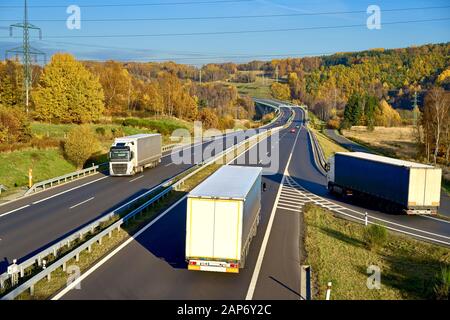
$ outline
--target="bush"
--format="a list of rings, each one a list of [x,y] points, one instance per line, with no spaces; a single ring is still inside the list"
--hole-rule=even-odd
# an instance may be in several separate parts
[[[116,128],[112,128],[111,131],[113,137],[115,138],[119,137],[123,137],[124,136],[124,132],[122,128],[120,127]]]
[[[440,300],[447,300],[449,299],[450,289],[450,266],[443,266],[440,271],[436,276],[433,289],[434,293],[435,299]]]
[[[99,142],[95,136],[91,129],[88,125],[83,125],[73,128],[68,134],[68,136],[64,144],[64,150],[66,155],[69,160],[75,164],[78,168],[82,168],[85,162],[95,153],[99,150],[100,146]]]
[[[387,239],[387,230],[385,227],[378,225],[371,225],[365,228],[363,237],[366,244],[370,249],[375,249],[375,248],[383,246]]]
[[[333,130],[339,129],[340,125],[340,123],[339,119],[330,119],[327,123],[327,127],[330,129],[335,129]]]
[[[105,136],[106,131],[105,128],[101,127],[97,127],[96,130],[95,130],[98,135]]]

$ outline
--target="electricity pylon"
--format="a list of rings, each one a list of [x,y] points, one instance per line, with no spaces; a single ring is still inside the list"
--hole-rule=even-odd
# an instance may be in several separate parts
[[[23,42],[22,46],[7,50],[6,51],[5,59],[7,59],[9,54],[21,54],[23,58],[23,69],[24,87],[24,91],[26,111],[28,114],[29,108],[29,94],[32,82],[32,71],[31,56],[43,55],[45,60],[45,53],[37,49],[30,46],[29,35],[30,30],[39,30],[39,39],[42,39],[42,32],[40,28],[28,22],[27,0],[24,0],[24,19],[22,23],[18,23],[10,25],[10,36],[13,37],[13,28],[18,28],[23,29]]]

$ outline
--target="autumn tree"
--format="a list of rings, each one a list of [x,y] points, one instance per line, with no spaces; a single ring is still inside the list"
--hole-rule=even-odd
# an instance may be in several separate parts
[[[204,108],[199,111],[198,116],[198,120],[202,122],[202,125],[204,129],[217,128],[219,127],[219,119],[218,117],[211,108]]]
[[[104,92],[105,110],[107,114],[114,115],[126,113],[128,110],[130,105],[132,89],[132,79],[128,72],[120,62],[112,61],[107,61],[103,63],[88,64],[88,68],[96,75],[97,75],[102,86]]]
[[[90,127],[90,126],[85,124],[85,125],[76,126],[69,132],[66,140],[64,144],[64,150],[66,155],[69,160],[75,164],[78,168],[82,168],[86,161],[94,154],[100,150],[100,146],[99,142]]]
[[[31,132],[28,119],[24,111],[19,109],[12,112],[10,108],[5,107],[0,103],[0,143],[11,144],[11,143],[26,142],[31,138]]]
[[[49,64],[45,67],[37,89],[33,93],[33,98],[35,105],[35,109],[37,118],[47,121],[51,121],[65,123],[84,123],[98,120],[102,114],[104,109],[103,100],[103,91],[98,79],[70,54],[59,53],[54,55]]]
[[[272,84],[270,88],[272,96],[276,99],[284,101],[289,101],[291,97],[290,93],[290,89],[288,85],[276,82]]]
[[[439,153],[444,141],[447,141],[445,134],[447,133],[446,129],[450,120],[450,95],[441,88],[435,87],[426,95],[422,123],[424,130],[426,155],[428,162],[432,154],[433,158],[433,161],[436,165]],[[446,151],[448,152],[448,147]]]

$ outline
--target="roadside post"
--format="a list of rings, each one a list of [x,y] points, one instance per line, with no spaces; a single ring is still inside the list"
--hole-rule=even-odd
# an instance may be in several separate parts
[[[32,173],[32,168],[29,168],[28,175],[29,181],[28,185],[29,183],[29,187],[30,189],[33,185],[32,180],[33,180]]]
[[[326,300],[330,300],[331,290],[332,282],[328,282],[327,287],[326,296]]]
[[[19,266],[17,265],[17,261],[15,258],[12,265],[8,266],[7,271],[8,274],[11,275],[11,282],[14,287],[18,282],[18,280]]]
[[[364,219],[365,223],[365,226],[369,225],[368,224],[368,214],[369,213],[365,212],[365,221]]]

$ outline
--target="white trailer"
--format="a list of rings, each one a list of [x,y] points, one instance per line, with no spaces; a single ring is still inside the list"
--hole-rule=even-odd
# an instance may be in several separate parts
[[[186,258],[189,270],[208,271],[238,273],[240,268],[244,267],[252,238],[256,235],[257,227],[260,220],[262,167],[223,166],[217,171],[189,193],[187,201],[186,236]]]
[[[115,176],[126,176],[133,175],[144,170],[144,168],[157,166],[161,161],[161,154],[162,139],[160,134],[139,134],[131,136],[116,138],[110,149],[109,157],[110,161],[110,175]]]

